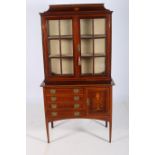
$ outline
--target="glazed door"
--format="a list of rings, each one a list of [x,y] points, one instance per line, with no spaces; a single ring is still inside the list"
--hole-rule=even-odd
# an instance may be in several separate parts
[[[108,88],[90,88],[92,89],[88,89],[87,92],[87,96],[88,112],[90,114],[96,113],[100,114],[98,113],[104,114],[108,114],[110,109],[110,93]]]
[[[73,76],[75,72],[74,69],[74,61],[73,42],[73,34],[72,25],[73,23],[71,18],[64,19],[58,18],[60,19],[48,19],[47,22],[47,28],[48,46],[48,63],[49,61],[48,68],[49,68],[48,70],[52,78],[57,77]]]
[[[106,60],[107,52],[106,48],[107,40],[107,23],[106,25],[107,20],[106,17],[91,17],[87,18],[83,17],[81,18],[80,19],[80,43],[81,47],[80,58],[81,64],[80,62],[81,67],[80,74],[82,76],[101,76],[105,75],[106,71]]]

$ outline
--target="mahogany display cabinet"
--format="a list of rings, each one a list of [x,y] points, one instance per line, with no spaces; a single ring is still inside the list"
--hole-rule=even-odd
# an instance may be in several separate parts
[[[43,87],[44,101],[45,114],[47,137],[48,144],[50,142],[49,129],[49,124],[50,122],[53,128],[53,122],[59,120],[75,118],[81,118],[96,119],[105,121],[107,127],[109,122],[109,142],[111,142],[112,122],[112,90],[113,82],[111,76],[111,48],[112,26],[112,12],[104,7],[104,4],[78,4],[74,5],[50,5],[48,10],[46,12],[40,13],[41,17],[42,33],[43,54],[45,79],[41,85]]]

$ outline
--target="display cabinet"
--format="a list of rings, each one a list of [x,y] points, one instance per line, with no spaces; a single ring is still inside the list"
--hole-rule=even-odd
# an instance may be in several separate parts
[[[112,11],[105,8],[103,4],[78,4],[74,5],[50,5],[49,10],[39,14],[41,15],[43,48],[44,68],[45,78],[41,86],[43,86],[46,123],[47,135],[48,141],[49,143],[49,133],[48,124],[50,121],[53,125],[53,121],[72,118],[87,118],[105,120],[103,121],[109,122],[109,141],[111,141],[112,112],[112,88],[113,82],[111,76],[111,29]]]

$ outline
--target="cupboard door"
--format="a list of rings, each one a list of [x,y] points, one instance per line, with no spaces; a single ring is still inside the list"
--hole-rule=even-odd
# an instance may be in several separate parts
[[[96,76],[94,75],[104,75],[106,71],[106,34],[106,19],[107,18],[103,17],[98,18],[95,17],[91,18],[81,18],[80,21],[80,39],[81,51],[80,55],[81,65],[81,73],[79,73],[83,76],[90,75]]]
[[[93,89],[88,89],[87,92],[87,98],[88,110],[89,114],[94,113],[108,114],[109,113],[110,105],[110,93],[108,88],[91,88]]]
[[[74,65],[73,38],[72,23],[72,19],[49,19],[48,21],[47,19],[47,24],[48,42],[48,50],[49,68],[50,74],[54,76],[60,76],[74,75]]]

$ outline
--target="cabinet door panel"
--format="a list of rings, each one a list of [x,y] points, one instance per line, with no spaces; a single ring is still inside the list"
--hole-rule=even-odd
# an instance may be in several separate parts
[[[73,59],[63,58],[62,61],[62,73],[63,75],[68,74],[73,74],[74,73],[73,70]]]
[[[110,97],[109,90],[108,88],[95,89],[91,88],[93,89],[89,89],[87,90],[88,96],[88,109],[89,113],[102,113],[107,114],[109,111],[110,99],[109,101]]]
[[[49,20],[48,23],[48,36],[57,35],[59,35],[59,20]]]
[[[72,23],[72,19],[63,19],[53,20],[51,19],[47,21],[48,29],[48,55],[50,70],[49,69],[50,74],[57,76],[62,75],[60,76],[74,75],[74,63],[73,40]]]
[[[97,18],[99,19],[94,19],[94,32],[95,36],[97,34],[101,35],[99,34],[106,34],[106,19],[104,18]]]
[[[53,60],[52,58],[50,62],[51,74],[54,75],[60,75],[61,73],[60,60],[61,59],[57,58],[55,59],[54,57]]]
[[[81,61],[81,73],[84,75],[89,75],[87,74],[92,75],[93,73],[93,59],[92,58],[86,59],[88,58],[82,58]]]
[[[101,75],[101,76],[105,75],[106,69],[106,19],[104,16],[103,18],[99,17],[92,17],[84,19],[85,18],[81,18],[80,21],[80,33],[81,55],[80,53],[81,59],[81,72],[80,74],[85,76],[90,75],[94,76],[97,75],[97,76]]]
[[[103,74],[105,71],[105,58],[103,57],[95,57],[94,60],[94,73],[97,74]],[[102,64],[102,65],[101,66],[101,64]]]
[[[92,19],[81,19],[80,22],[80,26],[81,30],[80,28],[81,35],[92,35],[93,31],[92,30]]]
[[[49,43],[49,56],[60,56],[60,44],[59,40],[50,40]]]

